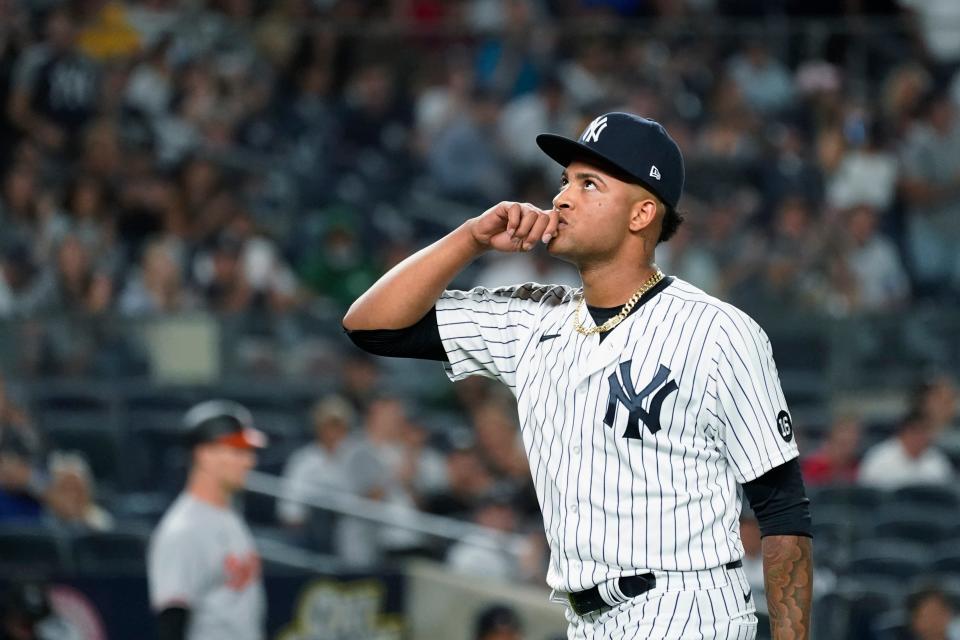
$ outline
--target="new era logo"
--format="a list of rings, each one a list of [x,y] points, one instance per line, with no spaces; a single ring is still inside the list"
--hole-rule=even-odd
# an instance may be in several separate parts
[[[607,116],[601,116],[592,121],[580,138],[581,142],[597,142],[601,133],[607,126]]]
[[[661,175],[658,169],[655,165],[651,166],[651,167],[649,175],[659,181],[661,179]]]

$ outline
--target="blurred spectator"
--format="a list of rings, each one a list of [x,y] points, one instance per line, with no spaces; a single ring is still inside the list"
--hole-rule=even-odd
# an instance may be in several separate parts
[[[932,87],[933,81],[929,72],[924,66],[915,61],[910,60],[902,63],[891,70],[885,79],[881,94],[883,119],[890,131],[899,139],[908,134],[921,103]]]
[[[46,21],[46,40],[32,46],[23,54],[14,77],[14,89],[11,96],[9,108],[12,119],[26,135],[30,136],[49,149],[64,149],[76,142],[76,137],[94,113],[98,96],[98,71],[94,62],[83,54],[76,46],[76,25],[67,7],[57,7],[51,11]]]
[[[473,640],[521,640],[525,638],[521,621],[515,610],[506,605],[497,604],[487,607],[478,613],[475,620]]]
[[[349,221],[345,215],[329,221],[319,247],[312,248],[309,254],[301,263],[299,272],[305,284],[311,287],[318,294],[332,301],[341,308],[346,308],[361,294],[375,282],[381,272],[364,249],[358,236],[359,221]]]
[[[93,255],[99,256],[99,262],[113,270],[120,269],[122,258],[115,242],[116,237],[115,216],[106,184],[101,180],[89,175],[80,175],[69,186],[64,204],[69,226]]]
[[[9,430],[18,432],[24,436],[29,447],[33,448],[39,441],[31,420],[26,410],[11,396],[6,377],[1,371],[0,374],[0,434]]]
[[[611,97],[616,83],[613,74],[617,67],[614,49],[605,38],[595,36],[579,37],[572,45],[571,57],[562,64],[558,76],[566,89],[566,93],[574,102],[576,107],[582,111]],[[574,131],[582,129],[582,126],[573,128]]]
[[[144,250],[139,271],[131,273],[120,296],[118,306],[120,312],[129,315],[171,314],[190,310],[196,307],[198,302],[192,291],[185,286],[181,266],[176,259],[176,253],[168,240],[158,238],[149,242]]]
[[[854,483],[858,478],[859,461],[862,426],[860,420],[853,416],[845,415],[834,420],[829,430],[818,448],[802,460],[801,464],[804,480],[807,486],[817,486],[835,484]]]
[[[537,86],[538,74],[536,52],[541,43],[531,36],[536,24],[536,7],[533,0],[501,0],[502,24],[493,36],[478,44],[476,58],[476,72],[477,86],[501,96],[512,97],[532,91]]]
[[[44,501],[49,519],[57,526],[83,530],[104,531],[112,529],[114,525],[114,518],[105,510],[94,502],[95,489],[93,476],[87,461],[79,453],[55,452],[50,456],[49,465],[50,480],[44,495]]]
[[[840,160],[838,167],[828,178],[826,197],[827,204],[838,209],[844,209],[857,205],[871,205],[880,213],[889,211],[893,204],[897,186],[900,166],[896,155],[889,150],[887,136],[882,122],[869,119],[864,113],[853,113],[848,116],[843,128],[844,136],[849,147]]]
[[[927,587],[909,594],[906,600],[906,606],[908,617],[908,627],[905,632],[898,640],[960,640],[960,626],[956,617],[956,606],[949,596],[942,590],[936,587]]]
[[[445,61],[441,77],[435,82],[428,82],[426,87],[420,91],[414,107],[416,128],[420,138],[418,142],[421,153],[425,153],[432,147],[438,135],[442,132],[469,106],[474,83],[474,74],[469,64],[457,55]],[[424,71],[428,73],[433,69],[428,69]]]
[[[478,90],[472,97],[471,104],[445,129],[439,134],[433,147],[429,150],[428,161],[431,176],[435,181],[440,192],[447,196],[469,202],[496,202],[510,189],[508,170],[497,129],[501,106],[498,99],[487,90]]]
[[[80,49],[93,59],[106,61],[111,59],[128,58],[140,50],[140,35],[129,23],[125,5],[114,0],[93,4],[87,11],[86,19],[78,35],[78,44]]]
[[[956,26],[960,21],[960,5],[944,0],[899,0],[900,4],[915,16],[923,52],[943,80],[950,77],[960,64],[960,43],[956,37]]]
[[[361,448],[372,458],[363,473],[367,496],[384,502],[386,511],[402,518],[409,509],[416,508],[420,498],[417,486],[417,471],[421,449],[411,447],[408,438],[409,422],[408,409],[400,398],[389,396],[381,396],[369,405],[363,420],[364,436]],[[421,551],[426,542],[422,534],[395,527],[381,527],[378,533],[379,544],[388,555],[403,555]]]
[[[911,484],[947,484],[953,482],[954,474],[951,465],[945,454],[933,446],[936,435],[933,425],[923,416],[914,409],[901,420],[896,434],[868,449],[864,455],[860,468],[858,479],[859,483],[883,489],[892,489]]]
[[[729,63],[729,72],[751,107],[762,113],[775,113],[784,109],[789,103],[793,95],[792,80],[788,71],[771,53],[768,47],[757,39],[746,45],[743,52],[735,56]]]
[[[795,308],[810,305],[810,291],[814,287],[813,280],[817,275],[816,267],[823,252],[824,237],[820,234],[808,202],[801,196],[793,196],[784,199],[777,210],[769,234],[765,264],[757,294],[763,296],[769,305],[782,305]]]
[[[409,450],[404,441],[407,419],[405,406],[398,398],[383,396],[371,402],[363,419],[363,436],[355,442],[346,441],[343,416],[352,414],[352,410],[340,398],[319,404],[314,415],[315,426],[323,431],[324,444],[307,446],[293,456],[284,474],[288,482],[288,496],[294,496],[296,492],[338,488],[351,494],[384,503],[384,511],[402,519],[416,505],[418,497],[415,491],[414,474],[410,474],[411,457],[420,454],[417,450]],[[422,535],[402,528],[387,527],[352,517],[342,517],[335,533],[333,544],[339,558],[349,565],[366,566],[384,557],[423,552],[425,541]],[[301,514],[297,508],[281,502],[278,512],[283,521],[297,527]],[[315,479],[321,462],[327,462],[321,477],[330,479],[319,484]],[[311,469],[315,472],[305,482],[297,482],[294,489],[294,478],[304,479]],[[339,443],[333,452],[327,447],[335,442]]]
[[[505,152],[509,154],[511,162],[519,169],[534,169],[551,186],[559,184],[559,175],[556,164],[540,150],[530,132],[573,131],[577,129],[577,117],[564,90],[564,86],[557,75],[552,74],[545,77],[535,91],[523,94],[506,103],[500,114],[499,137],[503,142]]]
[[[491,531],[472,533],[452,546],[447,553],[447,566],[462,575],[487,577],[505,582],[515,582],[523,578],[520,574],[521,566],[520,559],[523,552],[522,543],[517,542],[516,538],[519,528],[519,517],[513,505],[513,497],[507,493],[495,491],[482,499],[475,506],[472,517],[474,523]],[[514,540],[497,535],[495,532],[515,535]]]
[[[351,448],[358,444],[351,440],[350,432],[356,420],[354,411],[348,402],[340,396],[330,395],[318,400],[311,412],[311,424],[314,441],[294,451],[287,461],[283,473],[285,500],[278,502],[277,515],[281,523],[295,529],[305,530],[305,538],[312,548],[325,552],[335,551],[344,532],[338,530],[337,518],[331,512],[311,509],[302,503],[302,499],[309,499],[318,493],[341,492],[350,493],[354,491],[351,480],[355,472],[348,466],[351,460]]]
[[[928,98],[922,110],[923,116],[906,138],[902,152],[902,186],[905,200],[908,207],[907,234],[910,264],[916,278],[926,294],[943,294],[960,283],[960,268],[955,248],[960,238],[960,122],[956,115],[956,108],[946,93],[936,92]]]
[[[482,498],[493,490],[495,483],[495,478],[483,463],[473,447],[463,446],[455,446],[445,457],[445,486],[432,492],[426,492],[422,501],[423,509],[435,514],[462,519],[469,519],[472,511]]]
[[[371,153],[396,160],[405,156],[409,149],[412,114],[411,109],[402,98],[396,79],[395,72],[389,65],[380,63],[368,63],[356,70],[346,90],[345,104],[341,118],[340,162],[351,169],[362,168],[371,161]]]
[[[54,313],[63,314],[93,314],[102,312],[109,308],[113,295],[113,283],[108,275],[98,271],[88,250],[76,235],[71,234],[64,237],[56,248],[54,265],[48,266],[24,301],[25,313],[34,314]]]
[[[145,53],[142,60],[133,68],[125,89],[125,100],[127,105],[149,119],[152,125],[157,118],[162,118],[170,107],[174,94],[173,78],[175,70],[172,64],[173,53],[170,38],[163,38],[154,43]]]
[[[954,378],[950,374],[940,373],[929,377],[918,384],[913,390],[909,401],[911,406],[928,420],[937,434],[937,444],[955,461],[960,454],[960,426],[957,422],[958,396]]]
[[[0,432],[0,522],[15,521],[24,521],[37,522],[41,518],[43,509],[42,498],[46,485],[46,479],[36,462],[40,447],[25,432],[5,425]]]
[[[820,202],[823,191],[823,178],[820,168],[815,163],[806,140],[799,129],[789,126],[776,126],[769,137],[774,146],[769,151],[770,157],[764,160],[762,169],[763,191],[766,207],[792,199],[798,194],[802,194],[804,199],[811,203]]]
[[[266,301],[259,297],[244,273],[242,261],[243,245],[239,240],[223,233],[216,241],[207,257],[209,261],[208,273],[200,278],[206,306],[213,312],[225,314],[236,314],[252,311]]]
[[[37,172],[28,166],[16,165],[5,177],[0,195],[0,217],[5,229],[5,236],[9,242],[29,247],[30,258],[40,263],[50,260],[53,256],[57,243],[61,241],[68,231],[68,221],[58,210],[51,192],[42,188],[38,183]]]
[[[343,395],[351,404],[356,411],[365,412],[368,405],[380,393],[381,373],[380,366],[377,360],[365,352],[355,349],[348,352],[343,359],[340,374],[339,386]]]
[[[0,254],[0,317],[9,317],[20,311],[23,304],[23,298],[31,288],[36,271],[28,249],[21,245],[14,245],[3,248]]]
[[[665,273],[674,273],[694,285],[713,295],[721,295],[721,270],[708,245],[695,235],[701,233],[704,225],[695,220],[686,219],[668,243],[657,250],[657,263]]]
[[[898,251],[893,242],[878,231],[878,216],[873,206],[863,204],[841,214],[846,227],[842,240],[846,245],[839,251],[843,258],[836,268],[845,272],[840,281],[850,285],[840,287],[843,307],[854,313],[891,311],[903,306],[909,297],[909,282]]]

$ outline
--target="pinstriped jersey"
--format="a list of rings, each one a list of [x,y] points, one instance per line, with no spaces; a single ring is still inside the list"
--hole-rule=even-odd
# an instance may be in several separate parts
[[[510,388],[517,400],[521,432],[552,553],[546,581],[552,589],[580,591],[612,578],[655,570],[699,570],[721,566],[743,556],[738,526],[742,491],[740,485],[799,455],[769,342],[763,330],[746,314],[675,277],[642,297],[637,309],[601,340],[597,335],[584,336],[574,330],[574,313],[582,290],[562,286],[527,284],[494,290],[445,291],[436,304],[438,329],[449,361],[445,366],[451,380],[480,375],[498,379]],[[595,326],[588,313],[584,325]]]

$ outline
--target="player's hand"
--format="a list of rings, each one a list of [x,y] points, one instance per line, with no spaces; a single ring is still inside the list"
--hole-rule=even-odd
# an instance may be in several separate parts
[[[470,221],[470,229],[476,242],[481,246],[505,252],[526,251],[531,249],[539,242],[546,244],[555,236],[559,222],[559,213],[555,210],[542,210],[530,203],[502,202],[489,209],[480,216]]]

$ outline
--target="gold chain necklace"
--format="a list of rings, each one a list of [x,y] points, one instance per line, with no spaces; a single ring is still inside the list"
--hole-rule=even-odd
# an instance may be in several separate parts
[[[610,331],[618,325],[625,319],[642,296],[664,278],[664,274],[658,267],[654,266],[655,272],[649,279],[644,282],[625,304],[617,315],[609,319],[601,325],[588,328],[584,327],[580,319],[584,303],[583,295],[581,294],[574,316],[574,327],[577,333],[587,336]]]

